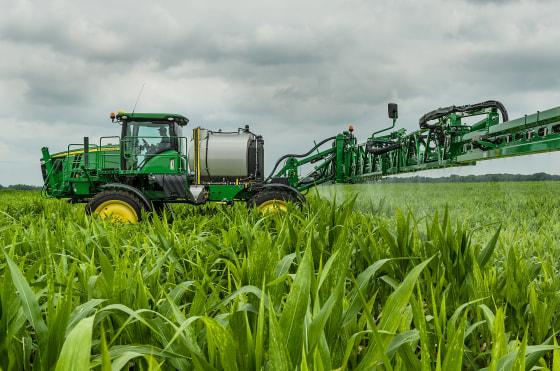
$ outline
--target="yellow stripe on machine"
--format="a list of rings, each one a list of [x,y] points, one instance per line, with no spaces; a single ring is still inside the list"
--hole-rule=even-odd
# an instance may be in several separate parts
[[[200,128],[199,126],[196,130],[196,137],[195,141],[196,149],[196,166],[197,184],[201,184],[200,163]]]
[[[53,158],[59,158],[63,157],[72,156],[85,153],[84,152],[83,148],[82,150],[77,150],[58,153],[51,156]],[[94,148],[89,150],[89,153],[100,152],[118,151],[120,147],[107,147],[105,148]]]

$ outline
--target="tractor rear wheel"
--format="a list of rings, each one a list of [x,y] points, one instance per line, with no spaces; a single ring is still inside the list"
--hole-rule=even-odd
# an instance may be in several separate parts
[[[136,224],[141,220],[143,205],[140,199],[137,198],[133,193],[120,190],[106,190],[95,195],[88,203],[86,207],[86,214],[90,215],[92,214],[97,215],[102,219],[110,219],[117,222],[132,224]]]
[[[265,190],[260,192],[256,194],[248,200],[249,207],[255,207],[259,209],[263,213],[286,212],[288,211],[288,202],[300,205],[301,204],[300,200],[291,193],[283,190],[273,189],[275,190]]]

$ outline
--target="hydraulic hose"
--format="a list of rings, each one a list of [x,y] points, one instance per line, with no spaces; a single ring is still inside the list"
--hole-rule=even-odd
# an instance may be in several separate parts
[[[432,128],[438,125],[429,125],[428,122],[448,115],[451,113],[460,112],[470,112],[475,111],[486,108],[495,108],[499,110],[501,114],[502,118],[502,122],[508,121],[508,113],[505,107],[501,102],[493,100],[483,102],[469,105],[457,106],[451,106],[437,109],[429,112],[423,115],[419,120],[419,124],[420,128]]]
[[[384,147],[374,148],[366,148],[368,153],[376,155],[387,153],[396,149],[398,149],[402,147],[403,146],[399,143],[395,143]]]
[[[312,148],[310,150],[303,154],[288,154],[284,155],[277,160],[273,169],[269,175],[265,180],[265,182],[269,180],[274,174],[281,162],[287,158],[292,157],[298,158],[305,157],[309,155],[318,148],[322,145],[328,142],[336,139],[336,135],[325,139],[317,144]]]

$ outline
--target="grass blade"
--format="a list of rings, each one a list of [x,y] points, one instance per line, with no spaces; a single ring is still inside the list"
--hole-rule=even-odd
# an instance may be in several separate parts
[[[63,345],[60,356],[56,365],[56,371],[90,370],[90,359],[93,325],[95,316],[90,316],[80,321],[70,332]]]
[[[492,254],[497,244],[497,243],[501,229],[501,225],[498,228],[491,239],[483,250],[481,250],[477,256],[477,261],[479,266],[482,268],[485,266]]]
[[[289,350],[291,359],[295,364],[299,364],[301,355],[301,348],[303,340],[304,325],[303,320],[308,308],[310,291],[312,267],[312,260],[311,247],[308,245],[297,271],[279,321],[280,325],[284,332],[284,339]]]
[[[12,279],[12,281],[20,297],[24,314],[36,332],[39,342],[40,348],[45,349],[44,346],[48,338],[48,329],[42,316],[42,312],[37,299],[31,288],[22,273],[12,259],[6,254],[5,255]]]

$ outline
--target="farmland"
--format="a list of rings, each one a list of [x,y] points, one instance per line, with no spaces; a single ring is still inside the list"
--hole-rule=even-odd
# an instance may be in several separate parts
[[[291,370],[370,369],[394,370],[529,369],[534,366],[560,370],[560,351],[554,349],[560,324],[560,285],[558,256],[560,251],[560,184],[555,182],[529,183],[383,184],[323,187],[308,194],[309,205],[302,210],[292,209],[289,214],[263,215],[242,206],[173,206],[173,218],[167,215],[135,225],[116,225],[83,216],[83,206],[43,199],[35,192],[0,192],[0,277],[0,369],[102,369]]]

